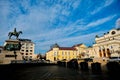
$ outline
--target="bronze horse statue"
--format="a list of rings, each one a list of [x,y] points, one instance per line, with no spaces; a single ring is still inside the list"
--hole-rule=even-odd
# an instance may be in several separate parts
[[[18,39],[19,35],[22,34],[22,31],[18,31],[17,33],[16,28],[14,28],[14,32],[9,32],[8,35],[10,40],[12,35],[13,37],[13,35],[17,37],[15,38]]]

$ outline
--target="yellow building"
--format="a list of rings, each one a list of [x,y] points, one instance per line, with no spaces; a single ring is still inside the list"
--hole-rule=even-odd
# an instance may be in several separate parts
[[[86,46],[83,44],[78,44],[71,47],[61,47],[57,44],[54,44],[50,50],[46,53],[46,60],[49,60],[53,62],[65,60],[66,61],[70,61],[68,60],[80,58],[82,57],[81,54],[85,53]]]
[[[68,61],[75,58],[77,59],[84,58],[93,58],[95,62],[96,61],[102,61],[100,60],[104,61],[105,59],[108,60],[108,59],[114,57],[118,57],[116,58],[120,57],[120,30],[119,28],[117,29],[113,29],[108,32],[103,34],[103,36],[100,36],[96,35],[95,40],[95,45],[94,43],[91,47],[87,47],[83,44],[77,44],[71,47],[60,47],[59,45],[55,44],[46,54],[46,59],[54,62],[55,61],[62,60],[66,60]]]

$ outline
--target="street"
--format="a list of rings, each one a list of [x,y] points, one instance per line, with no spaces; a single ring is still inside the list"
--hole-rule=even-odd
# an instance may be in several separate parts
[[[41,66],[27,67],[21,68],[23,67],[16,68],[12,68],[10,69],[9,67],[6,69],[5,70],[1,69],[0,72],[0,76],[1,74],[0,80],[113,80],[111,79],[115,77],[110,76],[106,73],[103,72],[99,74],[94,74],[90,71],[84,71],[72,69],[59,66],[55,65],[50,65],[52,66]]]

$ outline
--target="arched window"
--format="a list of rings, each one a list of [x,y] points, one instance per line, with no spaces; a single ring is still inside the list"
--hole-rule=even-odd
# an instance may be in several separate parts
[[[106,57],[105,49],[103,49],[103,57]]]
[[[107,47],[107,56],[110,57],[110,53],[111,54],[109,49]]]
[[[102,53],[100,49],[99,52],[99,56],[102,57]]]

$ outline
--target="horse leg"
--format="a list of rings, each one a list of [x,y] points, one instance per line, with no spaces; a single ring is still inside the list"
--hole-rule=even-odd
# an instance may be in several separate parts
[[[16,36],[16,39],[18,39],[18,36]]]
[[[11,35],[10,34],[9,39],[11,39]]]

